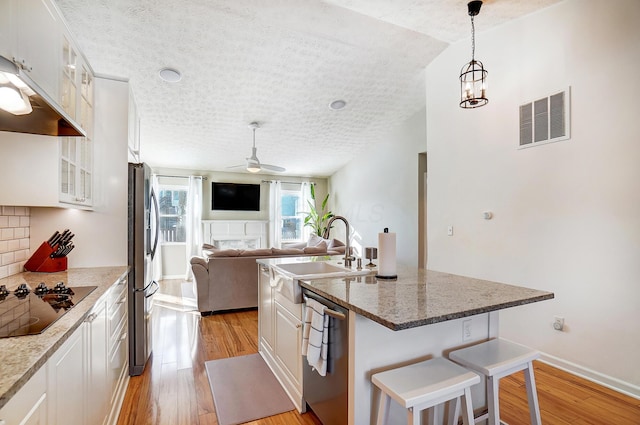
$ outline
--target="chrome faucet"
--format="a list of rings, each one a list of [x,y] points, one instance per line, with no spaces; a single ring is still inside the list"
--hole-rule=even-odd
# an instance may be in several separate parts
[[[351,267],[353,259],[355,261],[355,257],[351,255],[350,242],[350,226],[346,218],[342,216],[333,216],[329,221],[325,230],[323,234],[323,239],[328,239],[329,237],[331,226],[333,222],[337,219],[343,221],[345,225],[346,231],[345,255],[344,259],[346,267]]]

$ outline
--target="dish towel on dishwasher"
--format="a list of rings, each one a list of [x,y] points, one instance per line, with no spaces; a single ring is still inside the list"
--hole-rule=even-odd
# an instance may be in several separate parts
[[[329,317],[324,312],[325,306],[321,303],[309,298],[305,298],[306,303],[305,312],[305,317],[303,330],[302,351],[302,355],[306,355],[309,365],[317,371],[322,376],[326,376],[327,367],[328,337],[328,331]]]

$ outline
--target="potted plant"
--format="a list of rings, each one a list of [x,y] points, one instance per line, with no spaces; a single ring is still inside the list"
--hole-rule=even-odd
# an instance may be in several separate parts
[[[304,225],[309,226],[313,229],[313,233],[321,237],[322,237],[326,229],[326,222],[335,215],[330,211],[326,211],[326,205],[330,194],[327,194],[322,203],[320,212],[316,209],[314,184],[310,184],[311,201],[308,201],[310,211],[304,219]]]

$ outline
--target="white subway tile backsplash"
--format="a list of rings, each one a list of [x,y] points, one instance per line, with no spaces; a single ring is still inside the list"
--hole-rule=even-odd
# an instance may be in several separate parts
[[[22,272],[24,264],[29,257],[30,247],[30,207],[0,206],[0,278],[7,277]]]
[[[9,265],[8,266],[8,274],[10,275],[14,275],[19,273],[22,271],[24,264],[25,263],[14,263]]]
[[[15,259],[14,252],[9,252],[2,254],[0,257],[1,259],[0,264],[5,265],[9,265],[15,262]]]
[[[20,240],[16,239],[12,239],[12,240],[7,241],[7,251],[16,251],[20,249]]]

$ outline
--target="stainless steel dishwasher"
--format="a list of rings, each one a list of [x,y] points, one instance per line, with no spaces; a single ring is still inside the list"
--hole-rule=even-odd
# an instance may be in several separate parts
[[[321,376],[310,367],[305,356],[303,356],[303,396],[307,404],[307,407],[311,409],[324,425],[346,425],[348,421],[348,359],[349,355],[348,344],[348,310],[306,289],[302,289],[303,296],[312,298],[326,306],[325,314],[329,314],[328,359],[326,376]]]

